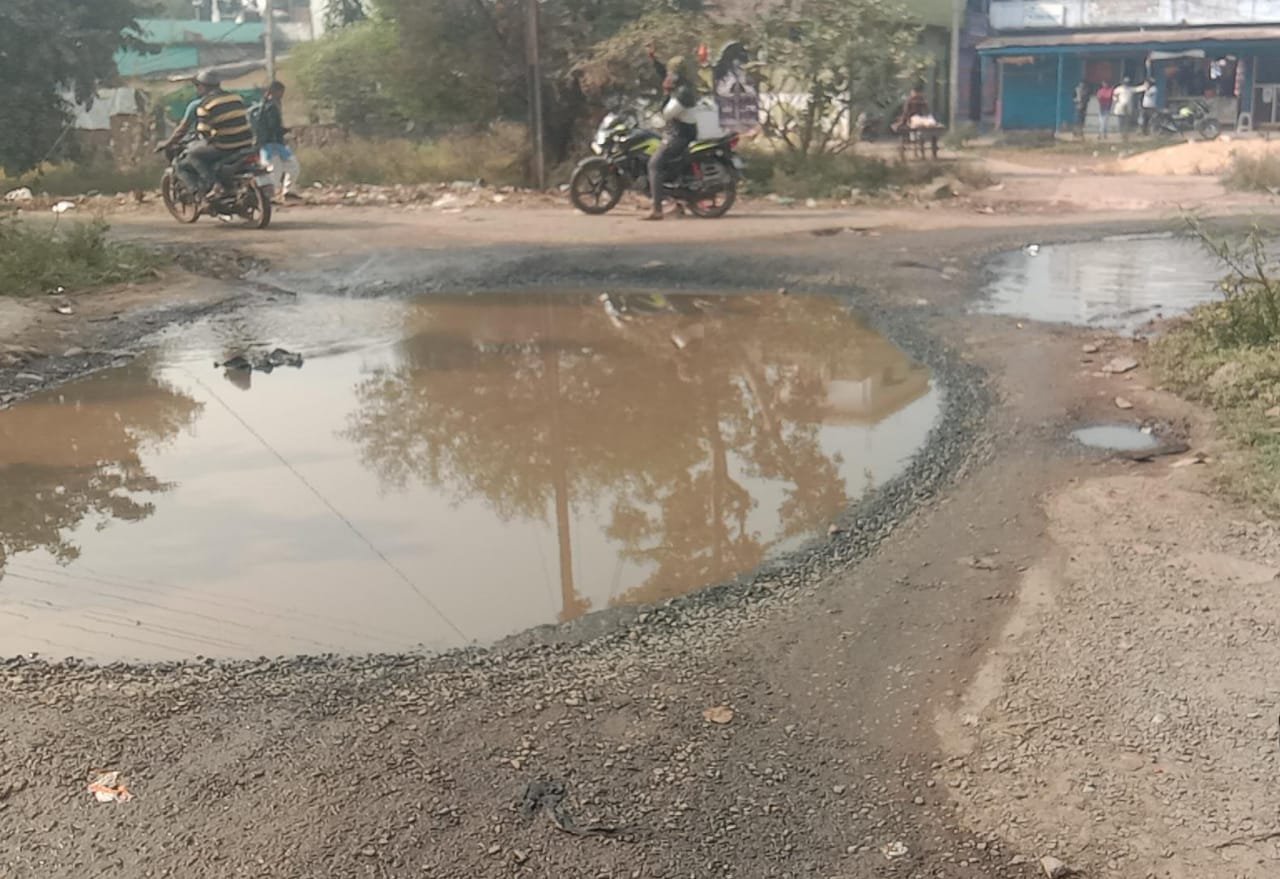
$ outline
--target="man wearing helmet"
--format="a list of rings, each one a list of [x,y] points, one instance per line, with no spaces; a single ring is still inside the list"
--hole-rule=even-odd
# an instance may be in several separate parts
[[[664,179],[673,165],[680,160],[697,137],[698,132],[694,110],[698,100],[696,88],[696,74],[690,70],[683,57],[677,56],[664,65],[657,57],[655,48],[651,45],[648,49],[648,55],[662,81],[666,100],[662,112],[666,127],[662,143],[649,161],[649,170],[652,207],[645,220],[663,220],[662,206],[664,191]]]
[[[202,142],[189,146],[177,168],[187,186],[201,193],[209,193],[215,183],[215,170],[220,163],[232,155],[253,147],[254,138],[246,105],[239,95],[221,89],[221,78],[213,71],[200,71],[193,80],[198,97],[188,105],[182,121],[171,137],[158,149],[163,150],[182,141],[194,127]]]

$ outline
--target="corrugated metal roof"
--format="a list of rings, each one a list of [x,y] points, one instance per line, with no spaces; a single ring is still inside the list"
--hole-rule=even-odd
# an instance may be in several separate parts
[[[221,43],[231,45],[254,44],[262,41],[265,33],[263,22],[210,22],[194,20],[166,19],[140,19],[139,23],[144,41],[165,46],[207,43]]]
[[[1003,50],[1080,48],[1084,50],[1119,46],[1130,47],[1157,47],[1174,46],[1187,48],[1214,43],[1251,43],[1276,41],[1276,48],[1280,51],[1280,26],[1243,27],[1195,27],[1059,32],[1029,34],[1003,35],[989,38],[978,44],[978,51],[993,53]]]

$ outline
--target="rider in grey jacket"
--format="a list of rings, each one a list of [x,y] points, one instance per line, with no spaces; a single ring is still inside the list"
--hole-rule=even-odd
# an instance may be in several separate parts
[[[649,178],[652,201],[652,211],[643,219],[662,220],[663,178],[672,165],[680,160],[697,137],[697,125],[693,111],[698,99],[694,80],[683,57],[677,56],[665,64],[657,59],[654,50],[650,47],[649,54],[658,74],[662,78],[666,99],[662,113],[666,125],[662,144],[651,158],[649,164]]]

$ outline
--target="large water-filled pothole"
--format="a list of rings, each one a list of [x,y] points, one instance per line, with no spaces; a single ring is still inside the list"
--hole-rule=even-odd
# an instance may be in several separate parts
[[[155,354],[0,411],[0,636],[3,652],[114,660],[440,649],[482,642],[614,605],[651,603],[724,581],[816,537],[869,487],[899,473],[929,431],[940,403],[926,370],[852,317],[840,301],[818,297],[504,294],[397,300],[338,300],[316,297],[171,333]],[[211,367],[247,344],[284,345],[309,354],[303,368],[249,373]]]
[[[1171,236],[1117,236],[1096,241],[1028,247],[995,255],[987,264],[989,279],[977,311],[1048,322],[1088,326],[1130,334],[1157,317],[1172,317],[1220,295],[1216,286],[1226,271],[1223,265],[1196,240]]]

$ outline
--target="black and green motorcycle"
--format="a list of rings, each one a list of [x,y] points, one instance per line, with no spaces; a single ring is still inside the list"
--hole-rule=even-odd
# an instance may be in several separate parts
[[[613,209],[628,189],[648,195],[648,162],[661,144],[661,137],[657,132],[641,127],[633,113],[609,113],[601,122],[592,144],[593,155],[577,164],[570,181],[570,199],[575,207],[586,214],[601,215]],[[734,206],[743,163],[734,152],[739,140],[737,133],[717,139],[695,141],[679,164],[673,168],[665,185],[668,197],[685,206],[693,215],[704,218],[723,217]]]

